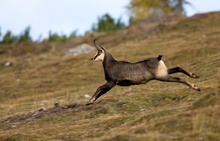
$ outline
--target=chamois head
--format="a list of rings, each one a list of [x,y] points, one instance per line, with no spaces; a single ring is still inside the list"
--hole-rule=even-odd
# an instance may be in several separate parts
[[[94,44],[97,50],[97,53],[93,56],[92,60],[97,61],[103,61],[104,60],[105,52],[106,51],[103,47],[98,44],[96,44],[97,39],[95,39],[94,42]]]

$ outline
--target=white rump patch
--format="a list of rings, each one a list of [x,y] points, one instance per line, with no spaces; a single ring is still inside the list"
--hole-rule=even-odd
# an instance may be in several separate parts
[[[160,59],[158,66],[157,72],[156,73],[157,77],[163,77],[168,75],[167,68],[163,61],[161,60]]]

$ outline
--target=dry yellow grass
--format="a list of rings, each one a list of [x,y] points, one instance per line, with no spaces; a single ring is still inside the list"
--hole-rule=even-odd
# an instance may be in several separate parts
[[[142,85],[127,87],[115,87],[106,94],[101,97],[93,106],[87,107],[84,106],[88,99],[83,95],[88,94],[92,95],[95,92],[96,88],[105,82],[102,67],[100,62],[93,62],[89,60],[94,52],[67,59],[63,59],[58,52],[53,52],[47,51],[43,53],[46,57],[42,57],[42,53],[26,53],[23,55],[12,56],[4,52],[0,56],[1,61],[11,59],[15,64],[11,67],[0,67],[0,139],[5,141],[20,140],[84,140],[147,140],[151,141],[160,140],[219,140],[220,136],[219,108],[220,94],[220,32],[219,24],[220,18],[220,13],[211,13],[201,16],[184,20],[172,25],[163,25],[161,30],[146,38],[138,38],[120,37],[115,44],[107,41],[113,38],[107,35],[99,39],[106,42],[102,45],[109,50],[116,59],[121,60],[125,60],[133,62],[148,58],[160,54],[164,54],[163,59],[168,67],[180,66],[201,76],[199,79],[192,79],[180,74],[176,75],[196,84],[201,88],[202,92],[200,93],[190,89],[183,85],[174,83],[166,83],[155,81],[150,82],[146,85]],[[10,122],[2,122],[9,117],[15,118],[15,117],[27,115],[34,112],[40,107],[51,108],[55,102],[60,102],[61,105],[76,104],[76,108],[71,108],[64,111],[49,114],[40,118]],[[135,37],[130,31],[126,36]],[[24,61],[25,58],[29,58],[29,61]]]

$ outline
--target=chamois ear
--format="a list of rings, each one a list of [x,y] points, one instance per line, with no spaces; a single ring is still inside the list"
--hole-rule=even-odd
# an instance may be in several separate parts
[[[95,46],[97,50],[101,50],[105,51],[105,48],[96,43],[97,39],[93,39],[95,40],[93,41]]]

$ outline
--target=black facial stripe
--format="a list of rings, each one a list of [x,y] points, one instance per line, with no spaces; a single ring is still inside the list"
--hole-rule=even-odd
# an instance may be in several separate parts
[[[101,55],[102,51],[100,50],[98,50],[97,54],[93,57],[96,58],[100,55]]]

